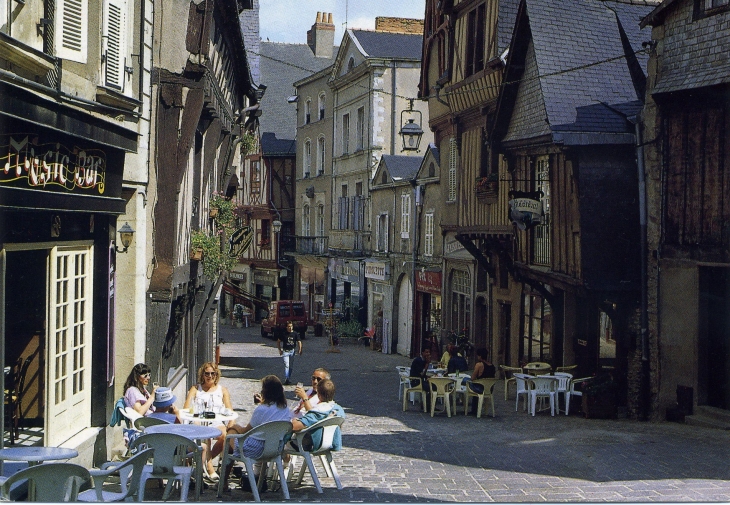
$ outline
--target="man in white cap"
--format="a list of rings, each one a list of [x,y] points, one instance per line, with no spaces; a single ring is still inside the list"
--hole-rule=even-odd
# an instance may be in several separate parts
[[[157,418],[165,421],[169,423],[180,423],[178,415],[178,410],[174,403],[176,401],[176,397],[170,388],[166,387],[159,387],[155,390],[153,406],[155,407],[155,412],[149,414],[149,417]]]

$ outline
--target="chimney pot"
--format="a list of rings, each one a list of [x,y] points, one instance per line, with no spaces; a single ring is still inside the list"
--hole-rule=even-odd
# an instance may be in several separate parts
[[[332,13],[328,13],[328,18],[327,23],[329,24],[333,24],[333,22]]]
[[[316,23],[320,23],[322,20],[322,12],[319,11],[317,12]]]

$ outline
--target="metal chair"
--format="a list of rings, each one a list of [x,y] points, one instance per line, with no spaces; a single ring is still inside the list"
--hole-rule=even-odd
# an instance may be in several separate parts
[[[218,486],[217,498],[221,498],[225,487],[228,473],[227,468],[234,461],[241,461],[245,464],[251,488],[255,501],[261,502],[259,490],[266,478],[266,468],[269,461],[274,461],[277,467],[281,483],[282,492],[287,501],[290,497],[283,465],[282,454],[287,439],[292,432],[292,425],[290,421],[272,421],[258,426],[244,434],[231,434],[226,436],[225,447],[220,471],[221,475]],[[255,459],[243,455],[243,444],[247,438],[255,435],[264,437],[264,446],[262,454]],[[260,472],[258,484],[255,480],[253,466],[256,461],[262,461],[266,463]],[[230,442],[234,440],[238,441],[238,453],[233,453],[228,450]]]
[[[12,369],[10,374],[6,374],[6,380],[5,389],[5,416],[6,422],[9,427],[10,439],[12,445],[19,437],[19,421],[23,416],[21,406],[22,399],[25,389],[25,382],[28,369],[33,357],[29,355],[26,359],[18,358],[16,364]]]
[[[26,501],[37,502],[69,502],[76,501],[81,487],[86,482],[90,480],[90,475],[88,470],[82,466],[70,463],[58,463],[52,462],[28,467],[15,473],[2,482],[0,489],[0,498],[5,501],[11,501],[10,494],[11,486],[26,479],[28,483],[28,495]]]
[[[149,458],[153,457],[154,449],[150,448],[138,452],[133,456],[122,462],[106,462],[98,469],[91,469],[89,472],[93,480],[94,488],[79,493],[77,501],[88,502],[96,501],[101,502],[132,501],[137,501],[142,472]],[[119,475],[121,492],[103,490],[103,485],[107,478],[113,475]]]
[[[318,422],[295,434],[298,449],[285,448],[285,453],[292,455],[292,459],[290,463],[293,469],[295,456],[300,456],[304,459],[295,484],[300,485],[303,479],[304,473],[308,469],[317,490],[320,495],[323,491],[315,468],[313,462],[312,456],[319,456],[323,466],[328,476],[333,478],[336,484],[337,489],[342,489],[342,486],[337,469],[332,458],[333,442],[336,431],[344,423],[344,418],[337,416],[330,416]],[[319,448],[314,448],[308,449],[303,442],[309,434],[314,432],[319,429],[323,429],[322,442]],[[291,479],[291,471],[288,478]]]
[[[408,384],[404,387],[403,396],[403,411],[407,410],[408,395],[412,392],[415,394],[421,394],[421,401],[423,409],[423,412],[427,412],[427,392],[423,389],[422,385],[422,381],[421,377],[408,377]]]
[[[145,482],[150,478],[167,479],[167,484],[162,497],[163,501],[167,500],[172,490],[172,485],[176,480],[180,480],[180,491],[181,501],[187,501],[193,467],[185,465],[187,458],[192,458],[195,464],[196,476],[195,494],[198,501],[200,497],[200,491],[202,480],[202,449],[188,438],[179,435],[167,433],[147,433],[137,438],[130,443],[130,451],[136,448],[141,449],[145,447],[154,449],[154,457],[151,464],[146,464],[141,473],[139,493],[139,502],[144,501]]]
[[[472,381],[468,381],[466,387],[465,407],[464,410],[466,416],[468,412],[468,408],[469,398],[474,397],[478,398],[477,418],[481,417],[485,397],[488,398],[491,404],[492,417],[495,417],[493,392],[495,385],[498,381],[498,379],[490,378],[485,378],[483,379],[479,379]],[[471,387],[475,384],[482,385],[484,390],[480,393],[476,391]]]
[[[503,373],[504,385],[504,398],[506,402],[508,398],[508,392],[509,384],[512,383],[516,385],[516,381],[514,377],[514,373],[523,373],[523,369],[520,367],[513,367],[502,365],[500,365],[500,369]]]

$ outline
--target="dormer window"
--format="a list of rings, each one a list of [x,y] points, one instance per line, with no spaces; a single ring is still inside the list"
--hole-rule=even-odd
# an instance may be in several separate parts
[[[355,66],[355,64],[354,57],[350,57],[349,62],[348,60],[347,71],[349,72],[353,70]]]

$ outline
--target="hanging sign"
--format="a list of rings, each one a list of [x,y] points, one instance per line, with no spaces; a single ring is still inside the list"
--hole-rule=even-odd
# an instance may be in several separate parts
[[[510,220],[521,230],[525,230],[537,224],[542,223],[543,217],[543,206],[541,201],[529,198],[516,198],[509,201],[510,213]]]
[[[236,258],[242,256],[244,252],[248,249],[253,239],[253,235],[254,235],[252,227],[248,226],[243,226],[232,233],[229,242],[228,256]]]

